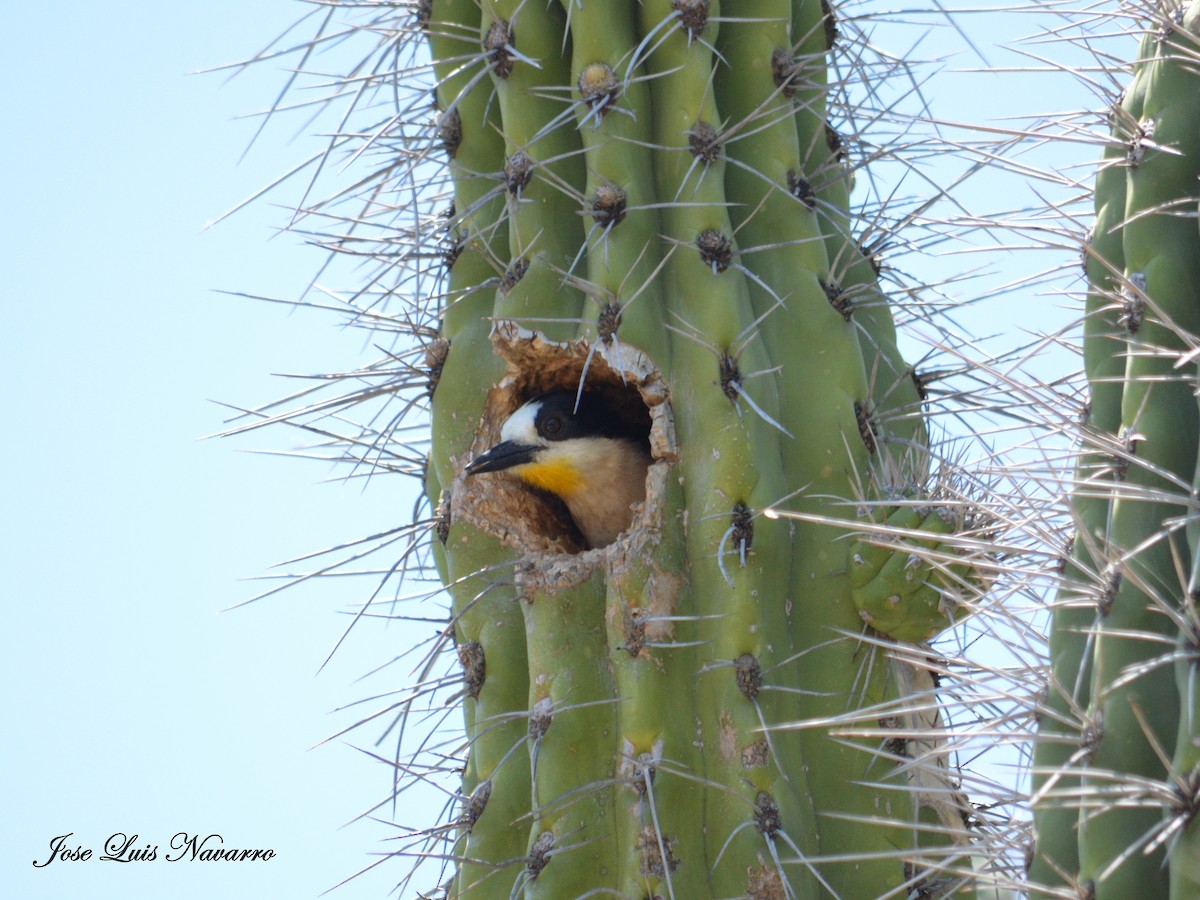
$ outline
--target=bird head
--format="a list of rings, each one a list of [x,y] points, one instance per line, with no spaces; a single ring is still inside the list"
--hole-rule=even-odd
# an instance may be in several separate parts
[[[645,497],[645,479],[650,457],[646,434],[640,432],[594,397],[586,393],[578,399],[574,391],[560,390],[534,397],[519,408],[502,424],[499,442],[471,462],[466,468],[467,475],[506,471],[535,488],[554,494],[564,501],[577,527],[591,546],[605,546],[630,524],[631,504]]]

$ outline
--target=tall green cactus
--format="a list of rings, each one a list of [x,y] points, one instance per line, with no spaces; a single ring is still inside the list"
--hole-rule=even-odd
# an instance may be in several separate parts
[[[454,638],[467,667],[465,804],[452,849],[450,896],[623,897],[869,897],[955,878],[965,870],[966,808],[933,741],[913,754],[921,724],[905,704],[928,705],[932,681],[862,633],[924,641],[960,616],[977,580],[956,545],[965,516],[929,491],[930,465],[917,380],[897,350],[894,325],[872,261],[852,234],[847,171],[827,117],[826,55],[837,32],[831,12],[817,0],[742,2],[729,14],[706,2],[569,2],[538,9],[510,0],[434,0],[421,23],[433,49],[442,137],[454,182],[453,253],[440,335],[445,360],[432,398],[433,442],[426,490],[441,501],[440,569],[453,597]],[[596,392],[617,416],[649,415],[654,453],[646,500],[623,539],[606,549],[582,551],[543,500],[515,482],[464,477],[463,464],[496,440],[500,421],[530,396],[561,388]]]
[[[839,71],[876,78],[852,32],[822,1],[566,0],[535,6],[510,0],[369,1],[343,32],[325,21],[304,52],[374,35],[379,44],[332,92],[351,106],[320,159],[383,160],[333,201],[307,199],[304,215],[334,218],[321,232],[336,250],[380,266],[347,310],[386,347],[383,361],[340,378],[355,390],[279,417],[331,435],[345,406],[382,401],[362,431],[338,438],[350,458],[419,475],[432,515],[414,522],[399,566],[437,571],[446,624],[396,718],[409,730],[426,695],[459,701],[448,738],[402,736],[395,760],[398,793],[427,781],[450,787],[454,807],[397,853],[422,861],[404,881],[457,897],[924,897],[1022,887],[1063,896],[1194,896],[1196,886],[1195,598],[1197,451],[1194,348],[1198,339],[1196,8],[1167,3],[1144,41],[1133,84],[1114,111],[1088,252],[1084,360],[1092,394],[1069,509],[1077,531],[1053,609],[1050,688],[1033,700],[1040,646],[1003,594],[1038,595],[1027,538],[1054,532],[1056,509],[1017,488],[996,513],[981,507],[972,481],[930,447],[931,415],[947,410],[898,350],[896,320],[911,310],[885,297],[875,215],[856,213],[871,133],[859,133]],[[556,389],[585,390],[616,419],[647,430],[653,461],[629,530],[611,546],[588,548],[561,504],[511,478],[466,476],[464,466],[497,441],[503,420],[529,398]],[[1033,812],[1004,806],[1011,788],[951,765],[952,756],[1033,732]],[[1017,664],[971,655],[969,637],[994,625]],[[928,641],[972,611],[962,654]],[[1031,814],[1037,832],[1028,884],[1017,873]],[[976,359],[963,363],[981,383],[1019,377]],[[1043,415],[1064,426],[1058,397]]]
[[[983,590],[1022,574],[1022,547],[958,489],[928,446],[926,382],[903,361],[879,271],[850,202],[858,134],[837,135],[830,99],[845,97],[829,64],[861,65],[825,2],[567,1],[536,7],[507,0],[366,1],[367,18],[337,31],[331,11],[302,53],[374,34],[378,55],[335,83],[334,100],[350,99],[350,113],[318,159],[380,157],[383,164],[340,196],[364,199],[356,214],[310,198],[304,213],[340,223],[322,231],[337,250],[379,262],[380,274],[345,306],[358,323],[401,337],[380,362],[334,380],[354,390],[259,420],[297,422],[329,439],[341,409],[405,393],[409,412],[429,393],[432,446],[410,445],[392,412],[335,441],[353,461],[418,474],[436,514],[401,532],[411,543],[395,567],[436,567],[450,600],[446,626],[397,718],[406,728],[425,693],[461,700],[461,741],[447,749],[426,735],[412,756],[397,756],[398,791],[443,778],[453,759],[455,809],[399,853],[446,863],[436,878],[447,896],[806,897],[935,896],[1000,883],[1025,824],[968,807],[963,785],[994,794],[983,775],[951,770],[947,758],[973,736],[949,720],[954,701],[979,717],[974,734],[998,741],[1039,717],[1032,749],[1033,848],[1026,891],[1076,897],[1200,897],[1200,754],[1196,678],[1200,657],[1200,475],[1195,350],[1200,340],[1200,2],[1137,0],[1079,12],[1133,31],[1150,14],[1131,83],[1115,106],[1095,190],[1095,224],[1084,257],[1088,286],[1082,333],[1089,398],[1069,504],[1075,535],[1052,604],[1047,690],[1027,700],[1040,666],[974,661],[956,702],[939,693],[937,678],[968,661],[936,658],[924,643],[969,609]],[[644,423],[653,453],[645,498],[625,536],[607,548],[585,549],[561,506],[511,480],[465,478],[463,465],[494,441],[505,416],[535,393],[583,386],[627,423]],[[1055,517],[1019,489],[999,516],[1011,524]],[[1020,659],[1030,635],[993,601],[1007,649]],[[1014,383],[1048,419],[1062,430],[1062,400]],[[437,98],[433,121],[412,97],[429,85]],[[986,381],[999,370],[973,362]]]
[[[1200,849],[1196,813],[1200,806],[1200,742],[1195,687],[1200,655],[1200,620],[1197,613],[1197,428],[1195,348],[1200,331],[1200,239],[1196,207],[1200,194],[1200,4],[1164,3],[1156,9],[1134,66],[1132,82],[1111,111],[1112,134],[1095,186],[1096,223],[1085,257],[1089,288],[1084,350],[1091,397],[1072,501],[1078,530],[1051,631],[1052,671],[1034,754],[1037,843],[1030,877],[1042,885],[1072,885],[1083,897],[1200,897]]]

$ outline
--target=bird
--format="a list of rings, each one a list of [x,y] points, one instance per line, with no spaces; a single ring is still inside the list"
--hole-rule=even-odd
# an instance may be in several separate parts
[[[474,459],[465,468],[467,476],[505,470],[533,488],[553,494],[562,500],[577,528],[591,549],[611,545],[631,524],[634,505],[645,499],[647,470],[651,461],[647,429],[638,429],[592,394],[558,389],[530,399],[509,416],[501,426],[499,442]]]

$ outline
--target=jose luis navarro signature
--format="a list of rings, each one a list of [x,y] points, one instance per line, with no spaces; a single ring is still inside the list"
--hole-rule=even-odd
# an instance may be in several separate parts
[[[274,849],[237,849],[224,847],[224,838],[219,834],[200,835],[178,832],[170,840],[167,851],[163,852],[161,858],[168,862],[189,861],[268,861],[276,856]],[[113,833],[105,842],[102,855],[95,857],[102,861],[131,862],[159,860],[160,847],[147,841],[143,846],[138,834]],[[72,832],[51,838],[49,844],[50,854],[43,860],[33,860],[33,866],[41,868],[60,860],[65,862],[88,861],[93,858],[93,850],[75,842]]]

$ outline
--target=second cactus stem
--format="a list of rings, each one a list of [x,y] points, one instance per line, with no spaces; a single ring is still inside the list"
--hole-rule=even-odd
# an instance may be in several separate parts
[[[1052,670],[1035,749],[1034,805],[1037,838],[1030,879],[1048,889],[1067,887],[1081,897],[1200,897],[1200,730],[1197,675],[1200,667],[1200,567],[1200,509],[1198,505],[1196,348],[1200,345],[1200,124],[1200,4],[1156,3],[1126,90],[1110,112],[1111,136],[1095,186],[1096,222],[1084,256],[1089,284],[1084,353],[1091,394],[1072,499],[1077,531],[1054,616],[1051,638]]]

